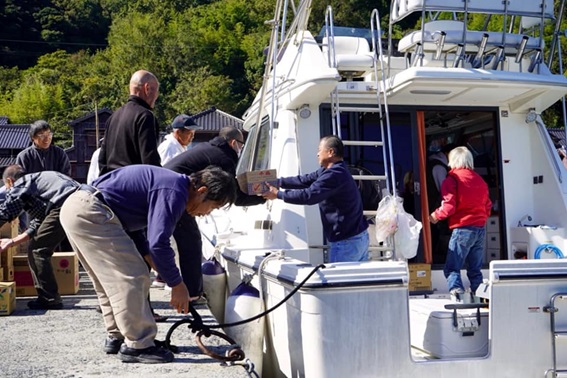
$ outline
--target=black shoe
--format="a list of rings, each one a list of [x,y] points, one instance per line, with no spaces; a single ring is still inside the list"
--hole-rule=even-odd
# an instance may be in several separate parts
[[[28,307],[33,310],[37,310],[41,309],[48,310],[63,309],[63,305],[62,301],[58,301],[52,300],[54,301],[43,300],[38,298],[38,299],[30,301],[27,304]]]
[[[140,349],[128,348],[124,342],[120,348],[118,355],[121,361],[126,362],[153,363],[165,363],[174,361],[174,356],[172,352],[162,347],[158,347],[154,346],[148,348]]]
[[[112,336],[108,336],[105,340],[104,346],[103,349],[106,354],[118,354],[119,351],[124,341],[123,339],[116,338]]]

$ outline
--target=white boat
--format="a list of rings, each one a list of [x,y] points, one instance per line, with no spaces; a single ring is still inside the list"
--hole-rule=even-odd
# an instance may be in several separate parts
[[[215,250],[227,272],[229,290],[233,289],[250,273],[268,309],[277,304],[316,270],[284,304],[266,316],[262,376],[267,377],[476,377],[567,377],[567,260],[559,258],[567,251],[567,173],[542,120],[541,113],[566,96],[567,80],[561,72],[552,72],[551,63],[559,52],[564,3],[551,0],[392,0],[387,34],[382,31],[378,23],[384,16],[375,11],[368,15],[368,30],[334,26],[332,8],[326,9],[326,24],[318,36],[307,30],[312,1],[277,1],[263,87],[244,116],[248,136],[237,173],[276,168],[278,176],[292,176],[317,170],[316,149],[321,136],[336,134],[346,142],[346,161],[366,173],[352,176],[361,182],[379,184],[381,194],[404,192],[403,177],[412,171],[414,194],[404,199],[417,219],[424,221],[416,262],[431,264],[431,291],[416,294],[410,288],[408,264],[390,244],[371,243],[372,262],[326,264],[326,248],[317,206],[296,206],[278,200],[247,208],[231,207],[199,222],[210,254]],[[430,151],[441,140],[468,146],[475,158],[475,168],[488,184],[494,209],[487,225],[487,243],[482,296],[488,300],[487,309],[475,304],[452,310],[442,270],[444,256],[432,252],[426,188],[426,162]],[[397,41],[388,36],[396,25],[408,16],[421,16],[421,28]],[[490,25],[491,30],[473,29],[472,25]],[[487,23],[467,21],[486,16]],[[371,219],[376,207],[366,209]]]

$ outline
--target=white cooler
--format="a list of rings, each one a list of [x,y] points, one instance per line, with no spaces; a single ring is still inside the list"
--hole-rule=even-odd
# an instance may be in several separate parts
[[[435,357],[442,358],[481,357],[488,355],[488,309],[480,309],[480,324],[478,324],[477,309],[464,309],[456,311],[456,317],[457,327],[454,326],[454,319],[453,310],[444,309],[445,304],[456,304],[448,299],[410,299],[410,323],[411,345],[426,352]]]

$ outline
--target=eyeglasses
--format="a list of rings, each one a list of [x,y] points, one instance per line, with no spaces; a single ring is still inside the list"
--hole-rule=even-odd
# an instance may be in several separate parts
[[[52,132],[45,132],[47,133],[36,134],[35,137],[40,138],[38,139],[45,140],[51,138],[52,138],[53,134]]]
[[[245,142],[237,139],[234,139],[235,141],[239,143],[243,146],[245,145]]]

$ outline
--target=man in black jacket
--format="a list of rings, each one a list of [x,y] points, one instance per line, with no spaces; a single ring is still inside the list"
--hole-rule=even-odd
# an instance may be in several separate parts
[[[179,173],[188,175],[201,170],[210,165],[217,166],[236,177],[236,168],[240,152],[244,145],[242,132],[234,127],[228,126],[221,129],[218,136],[205,143],[200,143],[189,150],[178,155],[165,164],[164,167]],[[201,269],[202,255],[202,242],[199,229],[194,217],[185,213],[179,221],[173,234],[178,248],[180,270],[191,297],[200,296],[203,290]],[[248,195],[238,189],[235,205],[240,206],[251,206],[266,202],[263,197]]]
[[[101,175],[121,167],[134,164],[146,164],[160,166],[160,157],[157,149],[158,143],[159,125],[152,111],[159,94],[159,83],[156,77],[150,72],[141,69],[132,75],[129,86],[130,94],[127,103],[113,113],[106,123],[105,135],[99,155],[99,167]]]

